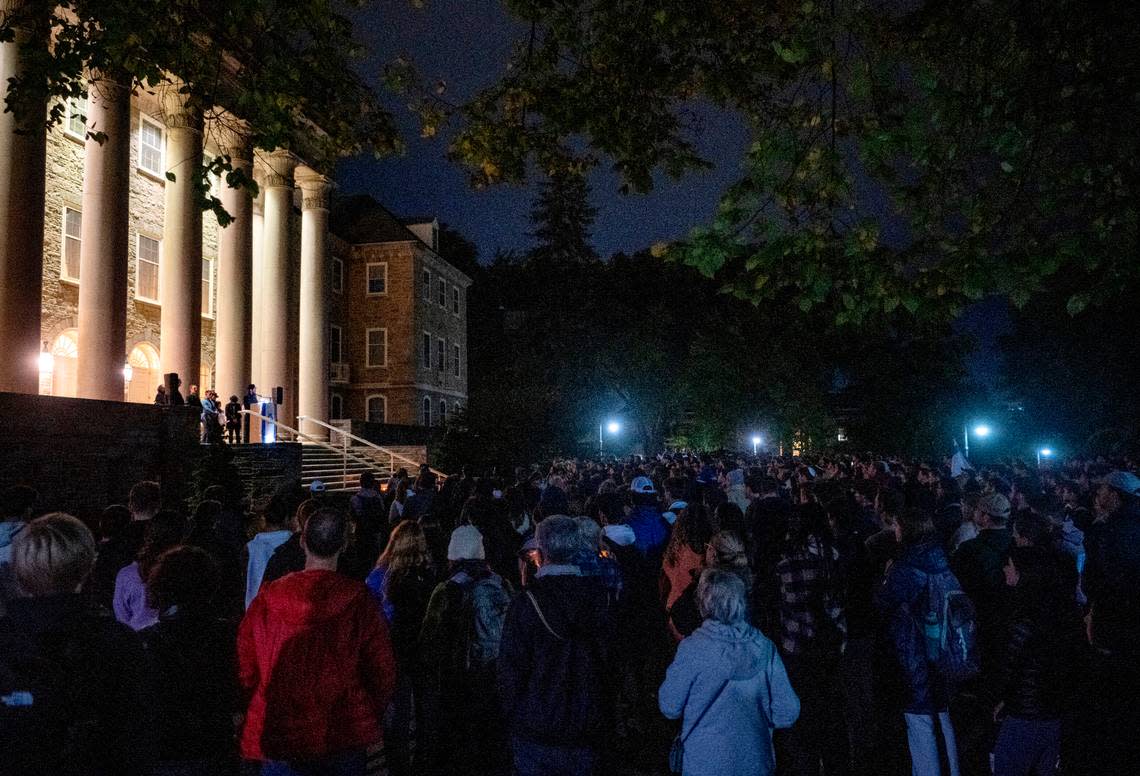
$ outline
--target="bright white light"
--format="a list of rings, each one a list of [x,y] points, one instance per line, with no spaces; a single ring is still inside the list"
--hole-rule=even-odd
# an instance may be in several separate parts
[[[977,437],[982,438],[987,437],[992,432],[989,426],[984,424],[980,424],[975,427],[974,432]]]
[[[754,435],[751,440],[754,446],[759,446],[762,442],[762,438],[758,435]]]
[[[274,443],[274,431],[272,426],[266,428],[263,432],[263,444],[270,444]]]
[[[133,375],[133,369],[130,364],[126,364],[123,369],[123,375],[126,382],[131,382]]]
[[[610,421],[607,426],[607,429],[610,434],[616,434],[620,432],[621,426],[619,422],[615,421]]]
[[[1042,448],[1039,452],[1042,457],[1049,457],[1053,455],[1053,452],[1051,448]]]
[[[40,372],[46,374],[53,372],[54,363],[54,359],[51,353],[43,350],[39,355],[38,362]]]

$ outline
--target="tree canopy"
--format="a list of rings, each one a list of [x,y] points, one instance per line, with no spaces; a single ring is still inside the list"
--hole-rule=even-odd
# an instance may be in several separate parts
[[[754,131],[742,178],[724,196],[713,221],[655,253],[694,267],[734,296],[759,303],[790,300],[806,311],[822,307],[839,324],[889,316],[897,309],[918,317],[945,319],[989,293],[1005,294],[1020,307],[1057,274],[1076,272],[1088,280],[1065,300],[1071,315],[1137,275],[1137,204],[1140,185],[1140,72],[1133,60],[1140,34],[1138,8],[1123,0],[1092,4],[1068,0],[875,3],[867,0],[717,0],[697,3],[674,0],[504,0],[508,11],[528,25],[503,77],[462,105],[450,108],[425,89],[418,107],[433,131],[448,113],[459,120],[450,155],[466,164],[476,185],[522,180],[535,170],[581,169],[606,159],[621,176],[623,190],[647,191],[659,170],[675,176],[708,163],[696,153],[689,108],[699,99],[742,113]]]

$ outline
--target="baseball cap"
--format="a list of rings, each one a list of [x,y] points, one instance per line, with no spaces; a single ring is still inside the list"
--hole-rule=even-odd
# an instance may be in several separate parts
[[[1140,478],[1130,472],[1119,470],[1111,472],[1103,477],[1101,481],[1104,484],[1127,495],[1134,496],[1140,496]]]
[[[638,476],[631,482],[630,491],[634,493],[650,495],[656,494],[656,490],[651,479],[645,476]]]
[[[981,497],[978,502],[978,508],[987,515],[1001,519],[1005,519],[1009,517],[1011,508],[1009,500],[1003,495],[995,492]]]
[[[325,484],[320,480],[315,480],[309,485],[309,490],[311,494],[318,493],[324,493],[327,489]]]

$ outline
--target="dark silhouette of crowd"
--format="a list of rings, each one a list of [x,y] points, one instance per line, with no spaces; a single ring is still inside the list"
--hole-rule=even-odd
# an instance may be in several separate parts
[[[234,774],[542,775],[641,774],[836,776],[873,774],[1037,776],[1140,773],[1140,482],[1133,462],[1077,458],[1040,468],[1013,461],[973,468],[961,456],[928,462],[860,455],[789,457],[668,453],[650,459],[566,460],[508,471],[398,472],[383,484],[367,473],[352,495],[289,484],[239,504],[218,486],[195,495],[193,508],[166,502],[159,483],[138,482],[125,505],[110,506],[88,524],[63,513],[40,514],[40,495],[30,486],[8,488],[0,507],[0,774],[224,776]]]

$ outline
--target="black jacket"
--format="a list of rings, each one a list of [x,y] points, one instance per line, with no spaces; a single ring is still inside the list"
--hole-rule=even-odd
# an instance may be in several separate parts
[[[29,698],[27,704],[5,703],[0,709],[0,772],[36,776],[137,776],[148,773],[155,754],[149,664],[138,636],[105,611],[92,609],[81,594],[11,600],[7,618],[0,622],[0,696]]]
[[[158,623],[139,632],[154,669],[156,713],[154,721],[159,741],[159,757],[163,760],[235,760],[233,714],[238,708],[238,693],[236,679],[235,635],[225,623],[216,619],[188,614],[176,614],[161,617]]]
[[[1060,600],[1034,605],[1029,602],[1017,603],[1005,629],[1003,645],[999,655],[992,690],[996,695],[991,700],[1004,702],[1003,714],[1024,719],[1060,719],[1069,699],[1073,675],[1079,655],[1079,623],[1072,599],[1066,604]]]
[[[1086,536],[1087,558],[1083,586],[1092,607],[1093,633],[1097,645],[1111,650],[1136,655],[1140,650],[1140,585],[1140,505],[1134,504],[1124,508],[1109,518],[1100,530],[1089,532]]]
[[[498,691],[513,735],[542,744],[599,747],[608,735],[612,713],[612,689],[617,681],[610,671],[613,641],[609,595],[597,577],[551,575],[537,578],[523,594],[516,596],[507,613],[498,663]]]

